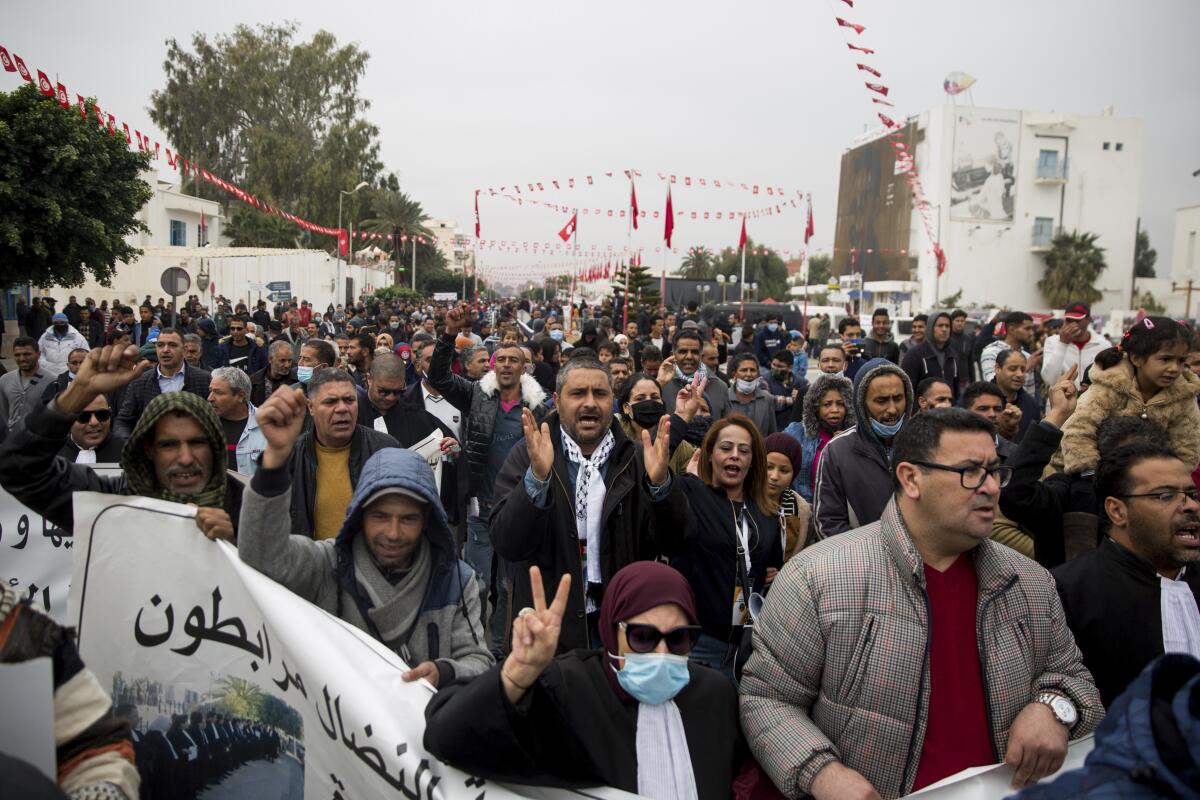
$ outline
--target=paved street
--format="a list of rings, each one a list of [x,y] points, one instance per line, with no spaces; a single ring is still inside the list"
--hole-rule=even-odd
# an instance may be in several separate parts
[[[303,768],[293,757],[282,753],[275,762],[253,761],[242,766],[219,785],[211,787],[199,795],[200,800],[301,800],[303,796],[304,779]]]

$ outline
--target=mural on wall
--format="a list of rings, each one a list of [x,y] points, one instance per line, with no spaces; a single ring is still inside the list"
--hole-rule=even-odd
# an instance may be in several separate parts
[[[1012,222],[1015,208],[1015,188],[1021,119],[1020,112],[966,108],[958,108],[956,112],[952,157],[950,215],[957,220]]]

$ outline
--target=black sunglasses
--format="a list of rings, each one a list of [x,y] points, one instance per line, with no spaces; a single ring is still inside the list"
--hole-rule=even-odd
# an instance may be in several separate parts
[[[700,626],[692,625],[676,627],[664,633],[652,624],[619,622],[618,627],[626,631],[626,637],[630,650],[636,653],[649,653],[656,649],[660,641],[666,641],[667,648],[673,655],[688,655],[696,644],[702,631]]]
[[[97,421],[101,423],[108,422],[112,415],[111,409],[99,409],[92,411],[83,411],[78,414],[77,421],[80,424],[88,424],[94,415]]]

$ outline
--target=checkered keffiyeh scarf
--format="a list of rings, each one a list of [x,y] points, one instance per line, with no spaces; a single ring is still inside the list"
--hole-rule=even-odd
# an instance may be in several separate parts
[[[562,433],[562,441],[567,459],[579,467],[575,483],[575,512],[578,536],[586,541],[586,575],[588,583],[602,583],[600,565],[600,544],[599,539],[602,507],[606,492],[602,472],[615,446],[615,437],[610,429],[589,459],[583,455],[578,445],[564,429]]]
[[[136,424],[122,452],[121,463],[128,483],[134,494],[185,504],[192,503],[202,507],[224,507],[227,484],[225,465],[225,437],[216,413],[205,399],[185,390],[159,395],[150,402]],[[178,495],[165,489],[158,481],[152,460],[146,453],[144,445],[153,434],[155,426],[159,419],[170,413],[185,414],[197,420],[212,445],[212,454],[209,479],[198,495]]]

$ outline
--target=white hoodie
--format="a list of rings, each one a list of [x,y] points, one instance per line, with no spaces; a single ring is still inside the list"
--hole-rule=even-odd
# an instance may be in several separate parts
[[[1046,337],[1041,370],[1041,374],[1044,384],[1048,387],[1052,386],[1074,365],[1078,366],[1075,383],[1079,389],[1086,368],[1092,365],[1096,355],[1112,346],[1105,338],[1093,330],[1089,330],[1090,340],[1081,348],[1072,343],[1064,344],[1058,335]]]

